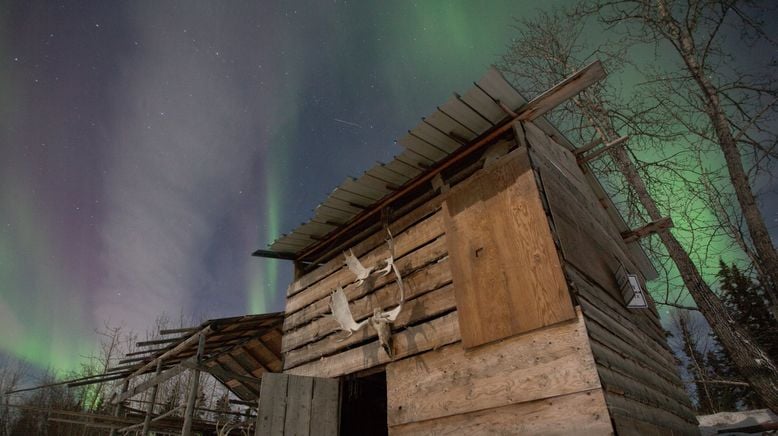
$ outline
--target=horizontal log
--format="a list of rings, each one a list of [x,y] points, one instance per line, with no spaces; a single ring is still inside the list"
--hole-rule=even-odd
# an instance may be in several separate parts
[[[603,368],[618,372],[622,374],[629,374],[632,378],[639,379],[640,382],[672,398],[678,403],[688,408],[689,406],[689,398],[685,391],[678,385],[655,372],[651,368],[641,364],[628,355],[621,353],[594,339],[589,342],[598,365],[598,369]]]
[[[394,236],[395,257],[399,258],[428,242],[435,239],[444,233],[442,215],[439,213],[435,213],[407,230]],[[355,281],[355,275],[344,266],[338,271],[317,283],[316,286],[312,286],[288,298],[286,304],[286,312],[287,316],[318,300],[328,297],[337,286],[345,286]],[[386,244],[377,247],[368,253],[360,257],[360,262],[366,267],[372,267],[389,256],[388,248]],[[344,259],[341,254],[340,259],[340,265],[344,265]]]
[[[611,392],[605,392],[605,396],[608,407],[612,414],[624,415],[636,420],[671,429],[673,435],[699,435],[699,429],[696,423],[689,422],[672,413],[654,407],[645,403],[639,402]]]
[[[452,312],[429,322],[410,327],[393,335],[395,360],[397,360],[446,345],[460,340],[458,317],[456,312]],[[386,354],[377,340],[356,348],[290,369],[287,374],[321,377],[336,377],[371,368],[392,361]]]
[[[329,305],[330,298],[326,298],[311,305],[303,311],[291,316],[289,320],[289,327],[299,327],[284,334],[282,346],[282,351],[286,352],[325,335],[339,326],[333,318],[323,315],[330,314]],[[448,259],[440,261],[434,257],[425,256],[424,260],[428,265],[420,265],[414,270],[407,273],[401,272],[403,279],[406,299],[410,299],[425,292],[435,289],[446,283],[451,281],[451,273]],[[351,311],[356,320],[361,320],[372,314],[372,305],[370,300],[365,300],[358,305],[354,305],[357,301],[365,296],[375,295],[378,300],[388,304],[397,303],[399,296],[399,289],[396,282],[385,279],[387,283],[383,286],[368,294],[366,287],[350,286],[343,290],[347,299],[352,302]],[[434,256],[445,256],[445,243],[429,245],[433,253],[428,253]],[[399,262],[398,267],[402,271],[404,262]],[[388,301],[384,296],[391,297]]]
[[[467,351],[457,344],[387,365],[388,409],[390,426],[432,419],[599,388],[600,384],[593,356],[589,347],[583,318],[579,311],[577,320],[564,322]]]
[[[579,435],[611,435],[613,431],[602,391],[598,389],[574,393],[535,401],[520,403],[441,418],[389,427],[389,435],[398,436],[427,434],[431,435],[476,434],[506,435],[510,434],[556,436]]]
[[[601,366],[598,370],[604,389],[609,392],[611,387],[616,388],[621,391],[621,395],[666,411],[674,414],[687,421],[694,421],[696,418],[693,412],[683,404],[679,404],[676,400],[654,389],[642,381],[635,380],[630,377]],[[634,374],[635,377],[642,378],[640,374]]]
[[[286,354],[284,360],[284,369],[286,370],[321,357],[331,355],[342,349],[358,344],[377,337],[377,332],[372,326],[367,325],[344,340],[339,334],[331,334],[317,341],[300,348],[291,351]],[[397,319],[392,325],[393,330],[400,329],[410,324],[417,323],[456,308],[456,304],[452,284],[425,294],[417,298],[411,299],[405,303]],[[373,299],[374,293],[362,300]],[[376,303],[376,307],[386,307],[385,305]],[[336,321],[328,317],[323,320]],[[384,300],[388,300],[387,296]]]
[[[305,289],[337,271],[343,267],[342,256],[336,256],[324,264],[305,274],[290,284],[287,290],[287,297],[290,297]],[[437,196],[408,212],[389,224],[390,231],[394,234],[400,234],[419,221],[439,210],[442,200],[442,196]],[[378,230],[361,241],[353,245],[351,248],[357,257],[361,257],[367,253],[377,248],[385,245],[386,236],[382,230]]]
[[[439,237],[436,241],[421,248],[408,258],[404,257],[398,260],[397,265],[408,292],[413,292],[414,287],[423,285],[428,280],[426,276],[447,274],[450,281],[450,271],[442,271],[449,266],[447,260],[444,267],[439,260],[446,255],[445,239]],[[299,311],[287,316],[284,322],[285,333],[284,340],[285,342],[291,330],[309,322],[329,312],[329,305],[331,290],[327,297],[316,301]],[[345,287],[344,291],[349,302],[368,294],[371,290],[394,282],[394,276],[391,274],[384,277],[378,277],[373,285],[365,284],[359,286],[354,283]]]

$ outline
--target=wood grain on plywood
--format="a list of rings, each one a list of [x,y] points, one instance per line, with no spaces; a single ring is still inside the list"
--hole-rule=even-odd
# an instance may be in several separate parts
[[[502,162],[484,170],[452,189],[444,201],[444,217],[463,343],[468,348],[573,318],[575,314],[528,157],[526,149],[522,148],[516,150]]]

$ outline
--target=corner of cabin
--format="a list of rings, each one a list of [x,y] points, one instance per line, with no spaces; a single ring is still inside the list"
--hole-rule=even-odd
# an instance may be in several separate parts
[[[341,224],[324,226],[322,217],[311,222],[303,230],[280,238],[275,249],[294,252],[298,273],[287,294],[282,347],[285,375],[348,379],[385,373],[387,431],[392,435],[457,433],[542,434],[697,434],[696,422],[676,371],[655,308],[628,309],[615,275],[619,267],[644,278],[651,275],[621,237],[620,225],[603,207],[590,174],[584,174],[572,151],[558,143],[559,135],[542,117],[531,121],[505,112],[498,102],[508,102],[517,110],[530,106],[496,72],[490,72],[479,84],[481,92],[466,105],[456,99],[444,105],[475,133],[465,146],[430,136],[426,138],[449,155],[435,158],[427,144],[407,143],[414,157],[404,153],[391,163],[376,166],[365,174],[386,184],[362,182],[339,188],[316,212]],[[335,290],[341,288],[355,331],[346,335],[340,322],[330,315]],[[390,339],[379,337],[374,315],[403,303],[390,324]],[[344,252],[352,253],[365,274],[362,281],[345,263]],[[374,204],[357,207],[361,197],[374,196]],[[416,135],[429,135],[429,130],[414,130]],[[383,268],[396,274],[375,273]],[[348,194],[360,190],[360,198]],[[473,117],[474,107],[483,112]]]

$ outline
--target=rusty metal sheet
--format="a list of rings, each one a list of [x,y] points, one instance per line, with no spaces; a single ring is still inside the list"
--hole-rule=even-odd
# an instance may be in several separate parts
[[[514,111],[528,102],[523,98],[520,93],[515,90],[499,71],[494,68],[490,68],[487,72],[477,83],[485,92],[495,99],[499,100]]]
[[[411,179],[405,175],[392,171],[384,166],[385,165],[381,164],[370,169],[366,174],[375,177],[384,181],[388,183],[394,184],[399,186]]]
[[[382,198],[385,195],[381,191],[374,189],[369,186],[360,183],[359,181],[352,178],[347,178],[338,188],[349,192],[366,198],[372,201],[376,201]]]
[[[334,199],[339,200],[343,203],[350,205],[354,205],[359,206],[360,210],[368,207],[375,201],[370,199],[363,196],[352,193],[342,189],[336,189],[331,193],[330,198]]]
[[[451,97],[448,101],[439,107],[439,110],[457,121],[475,133],[480,135],[487,130],[492,127],[492,124],[479,115],[472,109],[455,97]]]
[[[411,150],[415,153],[426,158],[429,163],[436,162],[446,157],[449,153],[439,148],[429,144],[420,139],[409,134],[407,134],[398,141],[398,143],[408,150]]]
[[[449,154],[461,146],[462,144],[438,130],[424,121],[411,130],[411,134],[433,145]]]
[[[476,87],[472,87],[462,98],[464,101],[479,113],[488,119],[494,124],[498,124],[501,120],[507,116],[505,112],[487,95],[481,90]]]
[[[442,112],[436,111],[426,118],[426,122],[432,125],[439,130],[446,132],[458,138],[461,138],[467,141],[474,140],[478,135],[472,131]],[[457,148],[462,145],[458,143]]]

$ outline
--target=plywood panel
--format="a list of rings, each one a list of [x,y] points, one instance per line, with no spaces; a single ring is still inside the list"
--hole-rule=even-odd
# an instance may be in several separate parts
[[[525,147],[516,150],[502,162],[482,171],[451,190],[444,202],[444,217],[460,321],[463,344],[468,348],[573,318],[575,314],[528,157]]]
[[[390,425],[398,425],[529,401],[598,388],[600,384],[593,356],[589,347],[583,316],[579,314],[577,321],[563,323],[487,345],[468,352],[459,343],[408,359],[389,364],[387,370],[388,421]]]
[[[393,436],[418,435],[451,435],[456,434],[481,435],[485,434],[496,435],[612,435],[613,431],[605,404],[602,391],[598,389],[575,393],[552,398],[505,406],[420,422],[390,427],[389,434]]]

